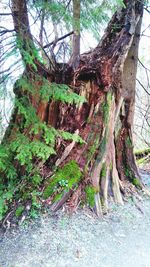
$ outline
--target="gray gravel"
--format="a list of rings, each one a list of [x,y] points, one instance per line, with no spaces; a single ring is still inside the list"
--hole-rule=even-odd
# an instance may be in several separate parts
[[[0,235],[0,267],[150,267],[150,200],[145,198],[135,206],[132,201],[121,207],[111,206],[111,212],[102,219],[101,220],[94,216],[90,211],[86,209],[78,212],[72,216],[67,215],[60,210],[55,216],[50,215],[41,218],[36,222],[30,224],[26,229],[22,227],[20,230],[11,233],[9,232],[5,234],[5,236]]]

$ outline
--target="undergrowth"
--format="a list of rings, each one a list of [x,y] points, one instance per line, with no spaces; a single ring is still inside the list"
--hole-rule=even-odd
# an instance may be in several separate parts
[[[45,123],[40,121],[33,106],[30,101],[30,97],[35,94],[37,84],[36,83],[41,78],[37,75],[36,80],[29,81],[26,76],[21,78],[15,83],[15,93],[16,95],[14,111],[16,119],[14,123],[13,119],[7,130],[1,145],[0,146],[0,220],[4,218],[8,211],[12,208],[16,211],[14,213],[16,217],[20,217],[24,209],[24,202],[30,201],[31,205],[31,213],[32,215],[36,214],[36,210],[40,208],[41,188],[43,181],[43,176],[41,173],[41,168],[51,156],[56,156],[56,142],[58,139],[78,142],[82,144],[84,142],[80,136],[67,132],[59,130],[49,126]],[[66,85],[58,85],[55,83],[50,84],[46,79],[42,78],[42,84],[40,87],[40,94],[39,99],[43,101],[48,101],[51,99],[64,102],[71,104],[73,103],[78,104],[86,100],[72,92],[70,88]],[[63,178],[59,180],[59,185],[63,187]],[[60,176],[59,170],[56,176]],[[20,203],[19,206],[15,203]]]

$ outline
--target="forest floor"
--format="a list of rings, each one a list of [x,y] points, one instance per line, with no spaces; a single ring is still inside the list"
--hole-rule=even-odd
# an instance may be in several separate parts
[[[26,227],[22,225],[19,230],[9,231],[4,234],[0,234],[0,267],[150,267],[150,200],[145,197],[135,203],[133,199],[123,206],[118,207],[115,205],[111,205],[111,212],[102,219],[99,219],[95,216],[87,209],[78,212],[70,216],[61,211],[54,215],[51,214],[43,216]],[[150,173],[142,171],[142,177],[144,182],[150,186]]]

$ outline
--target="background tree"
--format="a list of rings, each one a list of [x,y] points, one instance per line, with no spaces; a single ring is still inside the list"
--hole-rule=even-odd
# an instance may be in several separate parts
[[[1,210],[2,216],[7,212],[10,202],[15,211],[17,208],[16,201],[20,200],[20,204],[25,209],[24,203],[31,202],[32,208],[36,210],[42,199],[51,203],[54,211],[58,209],[68,200],[67,204],[72,210],[76,208],[79,202],[86,202],[99,216],[108,209],[108,202],[109,196],[113,197],[116,203],[123,204],[123,200],[127,192],[133,194],[135,187],[144,189],[140,179],[133,152],[133,119],[135,100],[135,87],[139,40],[143,10],[143,1],[124,1],[123,7],[116,12],[109,23],[104,35],[96,48],[80,56],[79,63],[75,70],[68,63],[61,65],[61,48],[55,51],[59,38],[55,38],[54,42],[45,45],[36,41],[31,32],[26,1],[11,0],[11,8],[14,28],[16,36],[15,42],[21,55],[24,66],[24,71],[22,75],[14,84],[15,104],[11,119],[0,148],[1,166]],[[38,43],[49,59],[49,53],[56,53],[54,66],[48,69],[40,55]],[[54,2],[44,1],[45,17],[48,9],[54,8],[57,14],[57,7],[64,12],[64,2]],[[54,49],[48,53],[44,50],[54,44]],[[38,8],[41,3],[43,11],[43,1],[38,1],[38,7],[33,3],[33,7]],[[72,8],[69,0],[67,7]]]

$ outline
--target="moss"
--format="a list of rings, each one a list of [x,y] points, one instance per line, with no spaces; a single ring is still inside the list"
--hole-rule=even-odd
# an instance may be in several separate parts
[[[103,105],[102,107],[103,111],[103,117],[105,125],[106,125],[108,121],[110,108],[112,100],[112,96],[111,92],[108,92],[106,97],[106,101]]]
[[[107,164],[103,163],[101,173],[101,177],[105,177],[104,178],[106,177],[106,173],[107,169],[106,170],[106,165]]]
[[[49,183],[46,187],[43,194],[44,198],[45,199],[46,199],[54,194],[59,195],[56,193],[61,193],[66,190],[73,188],[74,186],[78,184],[81,179],[82,174],[80,169],[76,161],[72,160],[66,164],[63,168],[57,170],[55,174],[53,175],[49,181]]]
[[[16,209],[15,213],[16,217],[20,217],[22,214],[24,210],[24,206],[20,206]]]
[[[141,189],[141,184],[139,180],[140,179],[135,178],[135,177],[132,172],[131,170],[126,167],[124,168],[125,172],[125,175],[129,178],[131,183],[137,187],[140,187]]]
[[[105,133],[105,135],[102,140],[100,144],[98,149],[99,151],[98,155],[97,156],[97,162],[101,161],[102,158],[105,152],[107,140],[107,133]]]
[[[128,177],[130,177],[130,173],[131,174],[129,169],[126,167],[124,167],[125,176]]]
[[[125,141],[125,142],[127,146],[127,147],[132,148],[133,147],[131,138],[128,136]]]
[[[141,186],[140,182],[137,178],[133,178],[132,182],[134,186],[135,185],[137,187]]]
[[[109,167],[110,171],[112,171],[113,167],[113,163],[111,161]]]
[[[98,135],[93,142],[93,144],[89,147],[87,155],[87,166],[89,163],[92,159],[95,153],[99,143],[99,135]]]
[[[62,198],[63,194],[64,193],[59,193],[57,194],[56,194],[53,200],[53,202],[57,202],[58,201]]]
[[[93,208],[95,203],[95,197],[96,189],[94,187],[90,186],[86,186],[85,190],[86,196],[86,201],[91,208]]]

